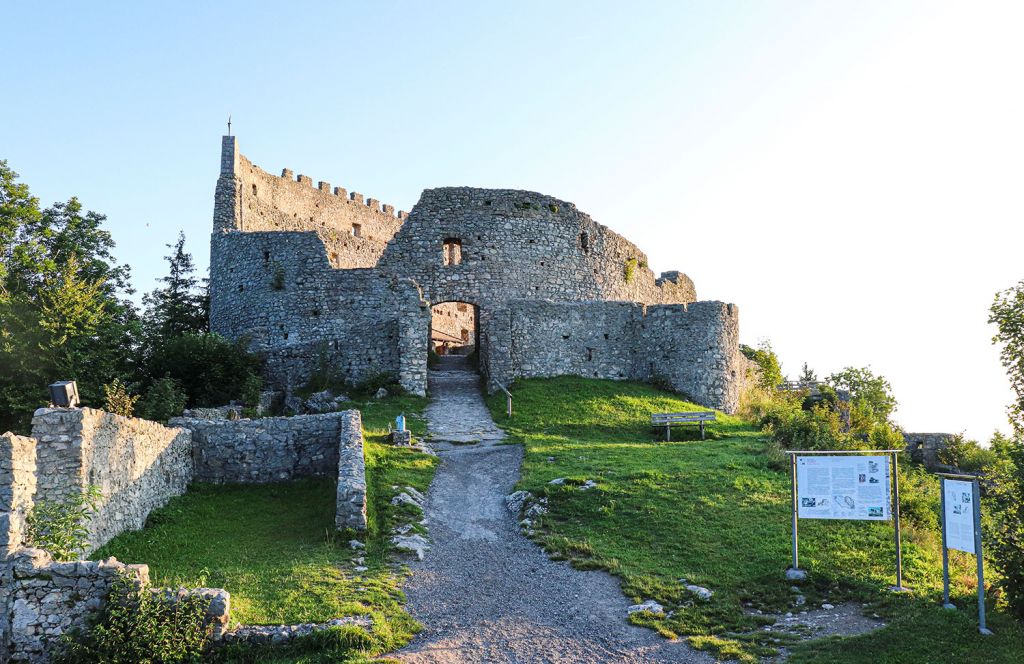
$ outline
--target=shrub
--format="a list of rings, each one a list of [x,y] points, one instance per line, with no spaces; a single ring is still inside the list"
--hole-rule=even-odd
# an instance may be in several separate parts
[[[817,406],[808,411],[798,410],[788,418],[784,417],[772,426],[776,442],[785,449],[800,450],[834,450],[857,449],[856,445],[844,431],[838,412],[824,406]]]
[[[26,520],[28,544],[47,550],[57,561],[68,561],[76,559],[85,549],[88,543],[88,524],[97,509],[102,498],[102,493],[98,486],[90,486],[84,491],[63,501],[54,501],[40,500],[36,501]]]
[[[630,283],[634,276],[638,263],[636,257],[630,257],[624,261],[624,273],[623,271],[624,280],[627,284]]]
[[[127,417],[132,417],[135,405],[139,398],[139,395],[132,395],[128,390],[126,386],[119,378],[115,378],[111,383],[103,386],[105,397],[105,405],[104,409],[108,412]]]
[[[987,547],[993,566],[999,574],[998,585],[1004,592],[1009,610],[1019,618],[1024,618],[1024,441],[1001,441],[997,451],[1003,455],[993,473],[993,485],[986,494],[992,520]]]
[[[740,350],[747,359],[754,361],[759,367],[759,377],[758,384],[763,388],[769,390],[776,390],[785,380],[778,357],[768,340],[763,340],[756,349],[746,345],[740,345]]]
[[[882,376],[876,375],[868,368],[848,367],[829,376],[826,380],[834,389],[847,391],[850,395],[852,430],[859,433],[867,433],[873,425],[886,422],[897,405],[890,383]]]
[[[968,473],[983,473],[997,463],[998,459],[995,451],[981,447],[976,441],[966,439],[963,434],[956,434],[949,439],[943,447],[938,450],[937,455],[939,462],[951,466]]]
[[[188,334],[170,339],[154,350],[150,362],[150,375],[169,377],[177,381],[187,396],[187,405],[191,407],[218,407],[238,398],[253,406],[258,399],[262,383],[261,377],[262,361],[260,357],[247,351],[248,340],[243,338],[233,343],[214,333]]]
[[[59,664],[173,664],[200,662],[211,637],[211,627],[204,621],[208,601],[196,595],[187,595],[173,599],[148,591],[126,575],[115,579],[105,605],[93,618],[88,629],[71,632],[61,638],[53,661]]]
[[[171,418],[181,415],[187,401],[187,396],[179,382],[168,375],[153,382],[143,398],[139,410],[140,416],[146,419],[159,422],[165,422]]]

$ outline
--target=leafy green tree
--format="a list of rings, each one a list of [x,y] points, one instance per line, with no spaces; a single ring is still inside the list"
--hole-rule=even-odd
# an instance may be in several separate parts
[[[994,440],[992,448],[1002,462],[990,469],[991,486],[986,492],[986,499],[992,519],[991,526],[988,530],[986,548],[993,565],[999,574],[998,584],[1005,594],[1008,607],[1019,618],[1024,619],[1024,441],[1001,438],[998,442]]]
[[[1019,434],[1024,433],[1024,280],[1016,285],[995,295],[995,299],[990,308],[989,323],[997,325],[998,331],[993,338],[993,343],[1000,345],[1000,356],[1002,364],[1008,375],[1016,400],[1008,409],[1011,423]]]
[[[208,298],[201,288],[199,279],[195,275],[195,268],[191,254],[185,251],[185,236],[181,231],[175,244],[167,246],[172,253],[164,258],[169,262],[169,273],[159,281],[164,285],[143,297],[147,309],[144,319],[147,335],[157,343],[185,334],[207,332]]]
[[[0,429],[26,430],[33,409],[46,403],[46,384],[58,379],[77,379],[83,402],[99,404],[102,400],[101,386],[116,377],[129,375],[133,370],[138,326],[133,304],[120,296],[130,294],[128,267],[116,265],[111,253],[114,245],[111,235],[100,227],[106,218],[94,212],[83,212],[81,204],[74,198],[43,210],[5,162],[0,163],[0,255],[3,259],[0,271]]]
[[[179,382],[168,376],[153,381],[143,398],[139,410],[139,415],[146,419],[158,422],[165,422],[172,417],[181,415],[187,401],[187,395]]]
[[[257,402],[261,385],[262,359],[247,350],[248,341],[243,339],[233,343],[213,333],[200,334],[187,334],[168,340],[155,350],[149,364],[150,375],[162,375],[174,379],[184,390],[188,397],[188,406],[211,407],[223,405],[240,398],[248,405],[253,405]]]
[[[767,390],[776,390],[785,380],[778,357],[768,340],[762,340],[756,349],[741,344],[740,349],[744,356],[758,364],[759,374],[758,385]]]
[[[836,390],[847,391],[850,396],[851,430],[856,433],[869,433],[875,425],[886,423],[897,405],[890,383],[882,376],[876,375],[868,368],[847,367],[841,371],[830,375],[825,381]]]

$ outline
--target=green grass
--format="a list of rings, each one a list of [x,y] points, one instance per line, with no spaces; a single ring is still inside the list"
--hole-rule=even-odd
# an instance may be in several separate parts
[[[337,630],[289,649],[235,649],[231,661],[287,662],[342,661],[387,651],[404,644],[419,627],[402,607],[404,597],[399,589],[406,572],[391,564],[388,537],[392,526],[421,518],[411,508],[391,506],[392,485],[413,486],[425,492],[433,475],[435,459],[427,455],[382,444],[388,422],[403,411],[415,435],[422,435],[424,427],[418,415],[427,400],[406,395],[355,405],[363,411],[368,487],[368,534],[358,537],[367,543],[366,551],[353,551],[347,544],[352,535],[334,532],[335,481],[327,477],[258,485],[193,485],[188,492],[152,514],[145,529],[119,535],[92,557],[116,556],[121,561],[148,563],[154,586],[209,586],[226,588],[232,596],[232,622],[236,624],[266,624],[316,622],[347,615],[370,615],[375,624],[369,638],[359,630]],[[353,559],[364,554],[369,571],[355,573]]]
[[[649,428],[650,412],[704,409],[647,385],[566,377],[523,381],[513,388],[515,416],[507,419],[503,394],[488,399],[494,417],[525,450],[521,488],[548,497],[550,510],[535,537],[554,557],[568,559],[577,567],[606,569],[622,578],[624,592],[634,600],[656,599],[674,613],[666,619],[639,613],[632,619],[671,637],[689,637],[692,644],[724,657],[751,661],[774,652],[780,644],[759,629],[767,620],[753,611],[792,611],[790,584],[782,577],[790,556],[790,478],[767,453],[762,434],[738,418],[721,415],[704,442],[694,428],[687,433],[676,429],[669,444]],[[976,652],[987,661],[1017,661],[1024,646],[1022,627],[997,610],[990,619],[997,636],[985,638],[972,631],[970,558],[958,555],[954,561],[954,593],[968,608],[951,616],[937,606],[941,585],[941,554],[930,516],[922,508],[932,497],[908,493],[907,502],[921,523],[904,525],[904,580],[915,592],[895,597],[885,589],[894,582],[894,546],[891,523],[801,521],[801,566],[812,573],[804,591],[809,603],[857,601],[891,621],[891,627],[845,641],[833,640],[796,646],[793,662],[852,662],[869,661],[952,661],[948,653]],[[709,602],[694,601],[678,581],[683,577],[716,593]],[[932,492],[934,482],[913,470],[904,489]],[[580,492],[571,484],[593,478],[599,486]],[[560,487],[546,484],[558,476],[573,480]]]

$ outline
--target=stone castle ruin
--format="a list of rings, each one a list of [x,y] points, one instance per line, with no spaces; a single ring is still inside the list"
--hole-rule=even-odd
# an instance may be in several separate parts
[[[267,381],[286,392],[304,386],[314,372],[330,369],[353,383],[388,374],[413,394],[426,394],[428,351],[473,352],[490,391],[519,378],[564,375],[653,381],[667,386],[706,406],[735,412],[742,375],[737,306],[715,301],[697,302],[693,282],[679,271],[654,275],[640,249],[567,202],[529,191],[452,187],[425,190],[410,214],[360,194],[284,170],[280,177],[267,173],[240,154],[236,137],[224,136],[215,199],[210,272],[211,330],[231,339],[249,338],[252,349],[267,356]]]

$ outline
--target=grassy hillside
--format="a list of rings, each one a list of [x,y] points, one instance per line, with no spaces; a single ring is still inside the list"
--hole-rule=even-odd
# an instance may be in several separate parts
[[[762,631],[766,613],[795,610],[790,584],[782,578],[790,556],[790,488],[788,474],[769,459],[761,433],[737,418],[722,415],[705,442],[694,431],[666,444],[649,426],[650,412],[703,409],[647,385],[563,377],[519,382],[513,389],[515,414],[510,421],[504,414],[504,397],[496,395],[488,401],[496,421],[526,448],[520,488],[548,497],[550,508],[536,539],[555,556],[568,559],[581,568],[604,568],[622,577],[624,592],[637,601],[656,599],[672,612],[668,618],[639,613],[634,620],[671,636],[689,637],[693,644],[724,656],[750,660],[790,645],[785,638]],[[889,628],[844,641],[796,645],[792,662],[916,662],[961,660],[969,652],[988,661],[1018,661],[1024,644],[1022,628],[997,610],[989,618],[996,637],[977,636],[973,619],[972,559],[957,557],[954,563],[954,593],[966,611],[946,613],[936,603],[941,589],[941,562],[934,515],[929,512],[933,482],[920,471],[912,471],[904,488],[909,513],[917,518],[904,531],[904,581],[914,592],[896,597],[885,589],[894,582],[894,546],[891,524],[835,521],[801,521],[801,566],[812,573],[803,590],[810,606],[852,600],[891,621]],[[711,601],[693,600],[679,579],[714,590]],[[581,491],[575,487],[589,478],[597,482],[595,490]],[[551,478],[569,478],[563,486],[549,485]]]

